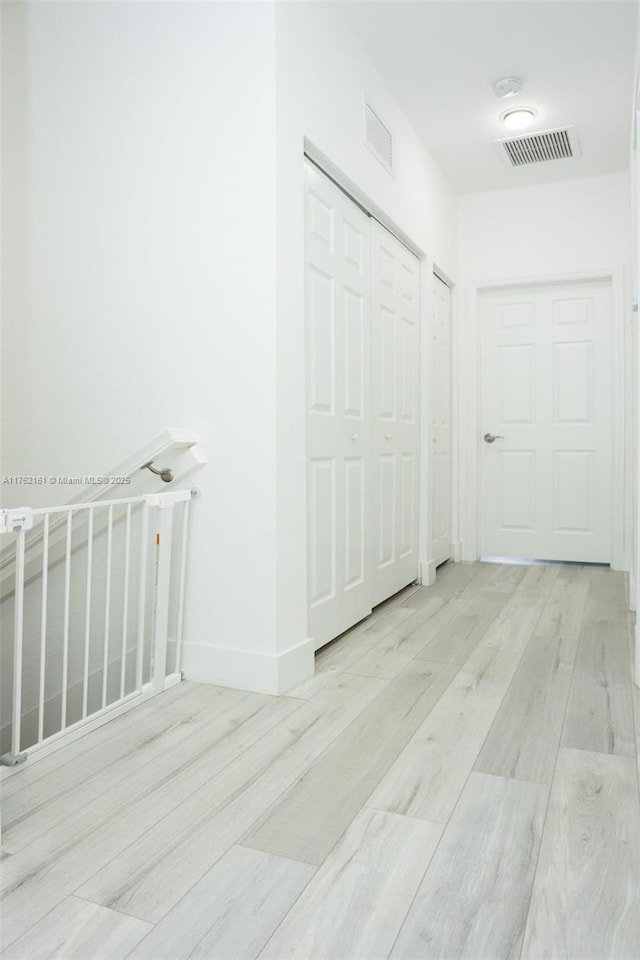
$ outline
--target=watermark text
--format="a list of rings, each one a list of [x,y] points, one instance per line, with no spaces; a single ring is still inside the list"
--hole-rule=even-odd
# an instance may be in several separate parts
[[[5,475],[0,478],[0,485],[9,486],[42,486],[46,485],[57,486],[79,486],[100,485],[104,486],[113,485],[128,485],[132,482],[130,476],[114,475],[79,475],[51,474],[49,475]]]

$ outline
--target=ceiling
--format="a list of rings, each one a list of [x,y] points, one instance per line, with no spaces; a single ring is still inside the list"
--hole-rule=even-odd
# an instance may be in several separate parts
[[[336,4],[427,147],[457,191],[463,193],[522,186],[626,170],[629,163],[637,4],[623,0],[568,2],[564,0],[394,0],[365,0]],[[493,142],[514,135],[497,118],[507,107],[534,106],[538,115],[526,133],[575,126],[581,146],[581,156],[513,168],[501,155]],[[524,80],[521,94],[508,100],[499,100],[492,90],[495,79],[514,75]]]

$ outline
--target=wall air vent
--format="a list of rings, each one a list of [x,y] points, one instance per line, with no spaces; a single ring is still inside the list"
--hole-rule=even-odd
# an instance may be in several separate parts
[[[387,170],[393,173],[393,135],[370,105],[365,101],[365,118],[364,131],[365,143]]]
[[[557,160],[575,157],[580,155],[580,149],[577,136],[573,128],[564,128],[511,138],[497,142],[498,148],[508,163],[512,166],[516,167],[553,160]]]

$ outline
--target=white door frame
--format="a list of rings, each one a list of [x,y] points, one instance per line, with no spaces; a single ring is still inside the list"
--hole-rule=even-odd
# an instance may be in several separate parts
[[[627,365],[625,361],[626,326],[624,320],[624,270],[620,268],[573,274],[480,281],[468,287],[466,297],[468,322],[465,329],[457,328],[457,342],[459,365],[457,404],[459,412],[458,448],[458,537],[461,552],[454,559],[476,561],[480,554],[480,391],[480,329],[479,300],[482,292],[489,289],[506,289],[514,287],[597,280],[606,280],[611,283],[612,299],[612,409],[613,431],[611,568],[628,571],[630,551],[629,536],[625,537],[625,530],[630,531],[630,524],[625,522],[630,516],[630,456],[625,457],[625,440],[630,438],[627,414]]]
[[[459,291],[458,285],[434,262],[432,273],[449,288],[450,298],[449,324],[450,328],[450,352],[451,444],[450,452],[451,458],[451,512],[450,523],[451,545],[451,559],[459,562],[461,550],[459,535],[460,524],[459,519],[459,431],[460,413],[458,400],[460,388],[458,330],[458,313]],[[429,387],[427,379],[430,370],[428,351],[428,341],[425,341],[426,347],[423,371],[424,378],[423,389],[426,394],[428,405]],[[425,487],[432,483],[431,460],[422,479]],[[428,419],[425,424],[429,431],[428,442],[430,451],[431,443],[431,435],[430,412],[427,408]],[[429,583],[435,582],[435,561],[433,561],[433,569]],[[429,553],[433,556],[433,540],[429,540]],[[431,318],[432,305],[430,305],[429,322]]]

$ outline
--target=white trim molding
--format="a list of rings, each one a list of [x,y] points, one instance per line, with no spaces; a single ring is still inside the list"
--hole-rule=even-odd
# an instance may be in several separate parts
[[[432,444],[428,381],[430,365],[430,330],[432,322],[433,300],[433,265],[426,257],[421,260],[420,281],[420,368],[419,372],[420,408],[419,444],[418,545],[419,580],[424,585],[430,585],[435,582],[435,562],[433,557],[432,518],[430,509],[432,476],[431,471],[430,453]]]
[[[432,586],[436,581],[436,564],[434,559],[420,564],[420,583],[424,586]]]

